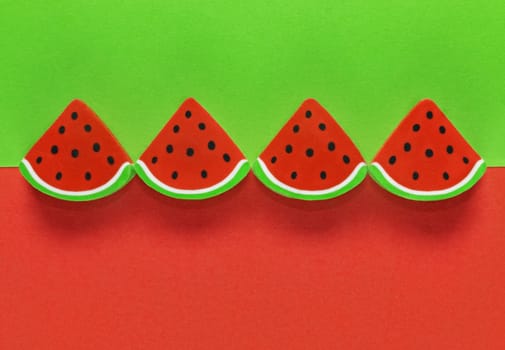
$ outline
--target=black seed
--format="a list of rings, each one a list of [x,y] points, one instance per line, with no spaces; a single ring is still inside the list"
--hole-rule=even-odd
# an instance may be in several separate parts
[[[199,122],[198,127],[200,130],[205,130],[206,126],[205,123],[200,123]]]
[[[324,180],[325,178],[326,180],[327,175],[325,171],[321,171],[320,174],[320,178]]]
[[[175,125],[173,128],[173,132],[176,133],[178,133],[180,129],[179,125]]]
[[[328,150],[330,151],[334,151],[336,147],[335,148],[335,143],[333,142],[329,142],[328,145]]]
[[[433,114],[432,111],[428,111],[426,114],[426,116],[428,119],[432,119],[433,118]]]
[[[65,127],[64,126],[60,126],[58,131],[60,134],[64,134],[65,132]]]
[[[434,153],[433,150],[429,149],[426,149],[425,152],[426,157],[430,158],[432,157]]]
[[[294,125],[293,130],[294,133],[298,133],[300,129],[299,125]]]
[[[115,162],[114,158],[112,156],[108,156],[107,158],[107,162],[111,165],[113,165]]]
[[[305,113],[306,118],[310,118],[312,116],[312,112],[309,110],[308,109]]]
[[[91,125],[87,124],[84,126],[84,130],[87,132],[90,132],[92,128]]]
[[[74,121],[75,120],[78,118],[78,113],[76,112],[72,112],[71,117]]]
[[[94,143],[93,146],[93,151],[95,152],[99,152],[101,147],[100,148],[100,144],[98,143]]]
[[[39,164],[42,162],[42,157],[40,156],[36,158],[36,163]]]
[[[57,154],[58,152],[58,146],[54,145],[51,147],[51,153],[53,154]]]
[[[216,146],[214,140],[213,142],[212,140],[208,142],[208,149],[210,150],[214,150]]]
[[[452,154],[454,151],[454,149],[452,145],[448,145],[446,149],[446,150],[448,154]]]
[[[166,146],[166,152],[168,153],[172,153],[173,151],[174,150],[172,145],[170,144]]]
[[[395,165],[396,159],[396,155],[395,157],[394,155],[390,157],[389,160],[389,164],[393,165],[394,163]]]
[[[151,160],[152,164],[156,164],[158,160],[159,159],[155,156],[151,158],[153,159]]]
[[[412,175],[412,177],[414,180],[418,180],[419,176],[419,173],[416,171],[414,171]]]
[[[293,171],[291,174],[291,177],[293,180],[297,178],[297,172]]]
[[[449,174],[446,172],[444,172],[443,175],[444,180],[449,180]]]
[[[467,157],[463,157],[462,159],[465,164],[468,164],[469,163],[469,159]]]
[[[84,176],[87,181],[91,180],[91,174],[89,171],[85,173],[85,176]]]
[[[207,176],[208,175],[206,170],[202,170],[201,172],[201,176],[202,178],[206,178]]]
[[[439,131],[441,134],[445,134],[446,130],[447,129],[443,126],[441,126],[439,127]]]
[[[326,125],[324,123],[320,123],[318,126],[321,131],[324,131],[326,129]]]
[[[313,149],[309,148],[308,148],[305,153],[306,153],[307,158],[308,157],[312,157],[314,154],[314,153]]]
[[[418,124],[414,124],[412,129],[413,129],[414,132],[418,132],[420,129],[420,125]]]
[[[62,176],[62,173],[61,172],[57,172],[55,176],[56,180],[61,180]]]
[[[190,110],[187,110],[185,113],[185,117],[189,119],[190,118],[192,114]]]
[[[273,156],[271,159],[271,163],[274,164],[276,163],[277,159],[277,157]]]
[[[194,151],[193,148],[187,148],[186,153],[186,155],[191,157],[192,156],[194,155]]]
[[[404,150],[405,152],[409,152],[411,149],[411,144],[407,142],[407,143],[404,144]]]
[[[225,162],[229,162],[231,159],[230,155],[226,153],[224,153],[223,156],[223,158]]]
[[[287,154],[292,153],[293,149],[291,145],[286,145],[285,150]]]
[[[175,179],[173,180],[177,179],[178,175],[178,172],[177,171],[173,171],[171,175],[172,179]]]
[[[77,158],[79,155],[79,151],[77,149],[73,149],[71,152],[71,156],[74,158]]]
[[[344,155],[342,159],[344,160],[342,161],[346,164],[349,164],[350,163],[350,159],[348,155]]]

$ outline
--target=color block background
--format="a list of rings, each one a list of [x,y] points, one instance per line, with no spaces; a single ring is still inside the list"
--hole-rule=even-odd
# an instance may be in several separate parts
[[[505,328],[505,235],[505,169],[492,167],[474,189],[452,200],[436,203],[419,203],[402,200],[383,191],[369,179],[348,195],[329,201],[312,204],[288,200],[269,192],[251,174],[244,183],[220,198],[191,203],[164,198],[143,185],[138,178],[114,196],[92,203],[66,203],[44,196],[31,188],[14,168],[0,168],[0,349],[380,349],[503,349]],[[332,113],[370,160],[392,129],[417,101],[425,97],[433,98],[490,166],[505,166],[505,65],[505,2],[496,0],[484,1],[277,1],[29,1],[0,0],[0,167],[14,166],[72,98],[82,98],[103,118],[134,159],[138,156],[186,96],[196,97],[228,131],[250,160],[257,156],[304,98],[315,97]]]
[[[490,165],[505,165],[505,101],[505,51],[502,46],[505,35],[505,3],[500,0],[480,2],[467,0],[391,1],[272,0],[244,1],[91,1],[29,1],[2,0],[0,4],[0,32],[2,37],[0,63],[0,166],[16,165],[33,142],[59,114],[70,100],[76,97],[83,99],[103,118],[134,158],[138,156],[185,97],[192,96],[201,102],[230,133],[250,159],[256,157],[302,100],[308,97],[315,97],[333,114],[359,146],[367,160],[371,159],[389,133],[416,102],[425,97],[433,98]]]

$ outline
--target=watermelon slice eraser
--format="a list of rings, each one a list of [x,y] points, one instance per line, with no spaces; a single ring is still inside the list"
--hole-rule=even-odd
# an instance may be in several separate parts
[[[130,158],[106,126],[92,110],[83,102],[79,100],[73,100],[63,112],[42,136],[33,146],[22,160],[19,166],[21,173],[33,187],[46,194],[60,199],[72,201],[86,201],[101,198],[116,192],[128,183],[134,175],[134,171]]]
[[[485,174],[486,166],[484,161],[466,141],[435,103],[428,98],[418,103],[401,122],[388,139],[375,157],[369,169],[372,178],[382,187],[392,193],[408,199],[422,201],[431,201],[447,199],[459,195],[472,187]]]
[[[237,185],[248,173],[250,168],[247,160],[232,140],[222,128],[196,100],[188,98],[177,110],[137,161],[135,167],[138,175],[147,185],[160,193],[173,198],[194,200],[210,198],[223,193]]]
[[[328,112],[314,99],[306,99],[257,159],[253,166],[253,170],[258,179],[266,186],[275,192],[290,198],[306,200],[322,200],[336,197],[349,191],[361,183],[366,176],[367,168],[362,156],[350,138]]]

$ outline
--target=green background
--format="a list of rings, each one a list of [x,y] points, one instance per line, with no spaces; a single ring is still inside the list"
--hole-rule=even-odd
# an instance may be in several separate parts
[[[216,1],[29,1],[0,0],[0,166],[17,165],[24,154],[73,98],[82,98],[103,118],[133,158],[137,158],[184,98],[192,96],[202,103],[230,134],[250,159],[256,157],[305,97],[315,97],[329,110],[354,140],[369,161],[399,121],[419,99],[426,97],[434,99],[473,146],[492,166],[505,165],[505,4],[504,0],[474,1],[324,1],[320,0]]]

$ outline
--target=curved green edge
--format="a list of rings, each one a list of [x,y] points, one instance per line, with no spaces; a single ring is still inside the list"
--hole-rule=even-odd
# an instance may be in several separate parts
[[[110,195],[116,192],[128,184],[135,174],[132,164],[124,168],[120,176],[117,181],[110,186],[103,190],[93,194],[84,196],[80,196],[64,195],[56,193],[48,189],[39,183],[31,176],[26,167],[23,163],[20,163],[19,168],[21,173],[26,180],[35,188],[41,192],[50,196],[60,199],[64,200],[77,202],[84,201],[89,201],[99,199]]]
[[[369,172],[372,178],[382,187],[386,190],[396,195],[410,200],[423,201],[434,201],[443,200],[447,199],[452,198],[468,190],[476,184],[484,174],[487,167],[484,161],[479,167],[477,171],[473,177],[463,186],[458,189],[453,191],[446,194],[432,195],[428,195],[422,196],[408,193],[398,188],[389,182],[383,175],[377,167],[373,165],[369,165]]]
[[[253,171],[257,178],[267,187],[273,191],[279,194],[289,198],[312,201],[319,200],[324,200],[334,198],[338,196],[342,195],[351,190],[357,186],[365,179],[367,172],[367,167],[363,166],[358,172],[351,182],[345,186],[335,191],[323,194],[313,195],[306,195],[294,193],[285,189],[280,187],[271,181],[266,175],[260,165],[258,161],[256,160],[253,165]]]
[[[243,180],[248,173],[250,169],[249,163],[245,162],[240,168],[236,175],[228,182],[222,186],[214,190],[205,193],[193,194],[187,194],[175,193],[171,191],[168,191],[160,187],[151,180],[140,166],[136,162],[134,165],[136,171],[139,177],[150,187],[156,191],[167,196],[178,199],[194,200],[198,200],[205,199],[217,196],[229,190],[234,187]]]

